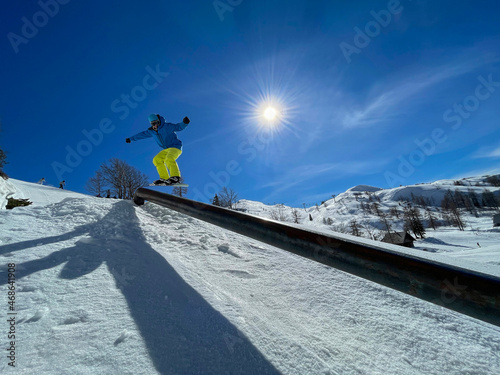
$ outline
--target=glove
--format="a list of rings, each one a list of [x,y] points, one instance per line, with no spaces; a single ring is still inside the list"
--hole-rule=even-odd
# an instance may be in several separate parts
[[[126,138],[126,143],[131,143],[131,142],[130,138]]]
[[[186,116],[183,120],[183,123],[188,124],[190,123],[190,119]]]

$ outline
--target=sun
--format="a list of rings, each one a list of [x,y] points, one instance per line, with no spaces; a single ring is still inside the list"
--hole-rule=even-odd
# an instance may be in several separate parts
[[[271,122],[277,119],[279,114],[277,110],[273,107],[272,106],[268,106],[264,111],[263,116],[264,114],[264,118]]]
[[[253,115],[254,125],[257,125],[262,131],[276,133],[281,130],[286,120],[285,109],[283,103],[278,100],[274,97],[270,97],[265,98],[261,98],[261,100],[255,103]]]

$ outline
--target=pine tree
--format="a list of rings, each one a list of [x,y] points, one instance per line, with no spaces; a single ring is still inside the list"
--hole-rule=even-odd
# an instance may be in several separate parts
[[[0,171],[5,165],[6,163],[7,165],[6,159],[6,155],[2,148],[0,148]]]
[[[218,195],[216,193],[214,197],[212,200],[212,205],[217,206],[221,206]]]
[[[6,159],[6,155],[2,148],[0,148],[0,176],[4,178],[5,179],[7,179],[7,176],[3,170],[3,166],[4,167],[6,163],[7,165]]]

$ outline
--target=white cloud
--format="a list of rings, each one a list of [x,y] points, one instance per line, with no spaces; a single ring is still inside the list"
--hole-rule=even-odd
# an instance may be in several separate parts
[[[443,65],[415,73],[406,72],[409,78],[403,79],[396,77],[391,78],[392,82],[388,83],[383,82],[377,90],[377,93],[371,97],[364,107],[357,109],[348,109],[344,114],[342,122],[344,126],[350,128],[369,125],[397,114],[402,106],[413,97],[424,92],[429,90],[434,86],[451,78],[457,77],[475,70],[480,67],[500,60],[499,56],[495,55],[484,56],[484,59],[477,58],[461,61],[462,56],[456,57],[451,61]]]
[[[500,158],[500,147],[495,148],[497,149],[491,149],[483,148],[471,155],[471,158],[474,159],[495,158]]]
[[[496,158],[500,157],[500,147],[498,147],[498,148],[490,152],[487,156],[487,157],[492,158]]]

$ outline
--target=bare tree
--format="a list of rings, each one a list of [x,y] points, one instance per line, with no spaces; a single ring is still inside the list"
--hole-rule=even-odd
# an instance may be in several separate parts
[[[181,197],[185,196],[187,193],[188,189],[189,188],[185,187],[174,186],[172,191],[172,195],[175,195]]]
[[[361,227],[365,230],[369,237],[370,238],[373,240],[378,240],[382,238],[382,236],[380,233],[380,231],[378,231],[372,227],[372,226],[365,222],[364,222],[362,226]]]
[[[94,183],[98,185],[97,181],[102,180],[102,184],[99,182],[101,191],[107,188],[111,189],[119,199],[132,199],[135,191],[139,188],[148,185],[148,177],[137,169],[129,165],[125,162],[116,158],[112,158],[107,163],[103,163],[94,177],[95,181]]]
[[[149,181],[148,176],[141,172],[137,169],[127,164],[125,164],[124,168],[125,172],[123,180],[124,182],[124,199],[133,199],[134,194],[137,189],[145,186],[149,185]]]
[[[429,222],[429,226],[433,229],[436,230],[438,223],[437,219],[433,214],[431,210],[430,210],[428,206],[425,210],[426,212],[427,218]]]
[[[333,219],[330,217],[323,217],[323,224],[328,225],[332,225],[333,223]]]
[[[397,218],[398,220],[400,216],[399,215],[399,211],[397,207],[394,207],[390,209],[389,213],[391,216]]]
[[[349,223],[350,230],[350,234],[354,235],[355,236],[362,236],[362,231],[360,230],[361,228],[357,221],[354,219],[352,219]]]
[[[238,198],[236,193],[231,189],[226,188],[228,187],[223,187],[219,194],[218,193],[220,205],[227,208],[233,209],[235,204],[236,203]]]
[[[107,186],[111,187],[114,192],[118,198],[123,199],[125,194],[124,193],[124,179],[125,173],[124,162],[116,158],[113,158],[106,162],[101,165],[100,170],[102,174]]]
[[[302,219],[301,215],[298,209],[297,208],[293,208],[291,213],[292,215],[293,222],[296,224],[300,224]]]
[[[371,212],[376,213],[374,214],[381,218],[382,212],[380,210],[380,204],[376,202],[370,205]]]
[[[421,216],[419,210],[408,203],[403,209],[404,228],[407,232],[411,230],[414,234],[416,238],[420,237],[421,238],[425,238],[425,229],[423,225]]]
[[[349,228],[348,230],[343,222],[342,222],[338,224],[330,227],[331,230],[335,232],[342,233],[349,233]]]
[[[444,220],[450,224],[459,228],[459,230],[463,231],[465,227],[460,209],[457,203],[454,199],[450,191],[448,191],[445,196],[441,203],[441,207],[443,211],[442,215]]]
[[[271,219],[285,222],[290,221],[290,219],[287,214],[285,210],[285,208],[283,204],[277,204],[270,212]]]
[[[172,191],[172,195],[175,195],[181,197],[181,198],[187,194],[188,190],[188,187],[174,186]],[[180,183],[184,183],[184,181],[182,177],[180,179]]]
[[[390,233],[392,229],[392,226],[388,219],[388,215],[384,213],[381,212],[379,216],[382,221],[386,227],[387,233]]]
[[[86,184],[85,189],[89,192],[97,196],[101,196],[101,192],[105,191],[106,185],[106,183],[100,170],[98,170],[94,176],[90,178],[89,179]]]

